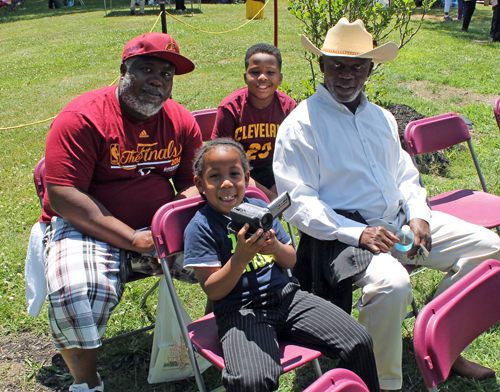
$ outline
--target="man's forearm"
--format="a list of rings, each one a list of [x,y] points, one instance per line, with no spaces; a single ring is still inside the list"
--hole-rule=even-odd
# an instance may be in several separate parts
[[[201,195],[200,194],[198,190],[194,185],[190,186],[185,186],[180,188],[180,189],[174,198],[174,200],[176,200],[193,197]]]

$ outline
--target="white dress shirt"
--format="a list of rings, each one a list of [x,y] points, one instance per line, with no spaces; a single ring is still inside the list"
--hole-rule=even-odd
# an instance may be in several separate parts
[[[402,148],[399,140],[397,124],[391,113],[367,100],[364,94],[354,115],[348,108],[335,100],[324,86],[320,85],[316,93],[298,106],[283,122],[277,135],[273,166],[278,193],[288,191],[292,202],[291,207],[284,212],[285,218],[302,231],[319,240],[337,240],[357,247],[365,225],[345,218],[335,213],[334,209],[359,212],[370,226],[381,225],[394,232],[406,222],[414,218],[420,218],[429,222],[431,213],[426,202],[427,192],[419,183],[419,174],[410,157]]]

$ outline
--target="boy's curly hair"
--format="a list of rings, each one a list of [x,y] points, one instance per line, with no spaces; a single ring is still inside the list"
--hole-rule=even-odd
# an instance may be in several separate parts
[[[200,148],[197,153],[194,163],[193,168],[195,176],[199,177],[201,178],[203,170],[205,163],[205,156],[208,152],[219,148],[228,149],[233,148],[238,151],[244,172],[250,171],[251,169],[250,163],[246,154],[241,144],[233,139],[229,138],[217,138],[210,141]]]
[[[277,59],[280,73],[281,72],[282,62],[281,52],[275,46],[265,43],[259,43],[250,47],[247,51],[245,57],[245,69],[248,69],[249,64],[249,60],[252,55],[259,53],[263,53],[268,54],[273,56]]]

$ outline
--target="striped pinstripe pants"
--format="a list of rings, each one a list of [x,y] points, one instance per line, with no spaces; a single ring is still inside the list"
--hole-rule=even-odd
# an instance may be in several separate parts
[[[342,310],[324,299],[299,289],[298,284],[292,282],[280,290],[259,296],[244,305],[229,305],[216,308],[215,314],[225,359],[225,367],[222,374],[223,384],[227,391],[247,392],[273,391],[278,388],[281,371],[277,339],[283,339],[318,350],[331,359],[340,359],[338,366],[352,371],[360,376],[372,392],[380,391],[371,338],[364,327]]]

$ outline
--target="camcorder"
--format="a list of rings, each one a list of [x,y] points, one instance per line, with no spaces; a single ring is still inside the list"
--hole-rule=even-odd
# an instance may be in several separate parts
[[[283,213],[291,204],[288,192],[285,192],[272,202],[266,207],[262,207],[247,203],[243,203],[231,209],[230,213],[231,221],[228,225],[228,232],[230,233],[237,234],[245,224],[250,224],[245,237],[248,238],[261,228],[264,232],[269,231],[272,227],[274,219]]]

